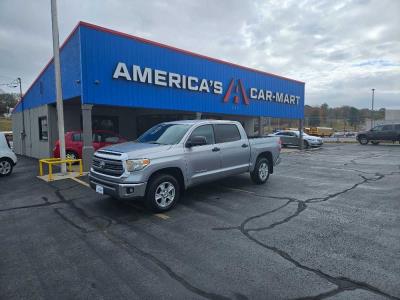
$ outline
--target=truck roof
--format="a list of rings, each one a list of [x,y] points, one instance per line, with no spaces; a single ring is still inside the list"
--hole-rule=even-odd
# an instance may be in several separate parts
[[[223,123],[238,123],[237,121],[225,120],[206,119],[198,119],[200,120],[194,119],[196,120],[181,120],[165,122],[162,123],[169,124],[186,124],[191,125],[203,123],[216,123],[214,124]]]

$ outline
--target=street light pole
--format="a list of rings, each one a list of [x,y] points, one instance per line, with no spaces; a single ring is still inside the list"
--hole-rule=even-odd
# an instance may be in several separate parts
[[[373,121],[374,113],[374,94],[375,88],[372,88],[372,102],[371,117],[371,128],[375,127],[374,126],[374,119]]]
[[[63,102],[62,95],[61,74],[60,67],[59,44],[59,34],[58,30],[57,9],[57,5],[56,0],[51,0],[51,8],[52,30],[53,43],[54,63],[55,74],[56,96],[56,101],[58,121],[58,130],[60,150],[60,156],[61,160],[65,160],[66,155],[65,150],[65,140],[64,125]],[[66,165],[64,162],[61,166],[61,173],[66,174]]]

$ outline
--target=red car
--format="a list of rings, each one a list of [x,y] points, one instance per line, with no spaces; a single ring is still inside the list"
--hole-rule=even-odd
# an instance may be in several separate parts
[[[77,159],[82,158],[82,150],[83,146],[82,133],[81,131],[72,131],[65,134],[66,159]],[[93,146],[95,151],[100,148],[114,144],[126,142],[127,140],[115,133],[110,131],[100,130],[93,130]],[[59,141],[57,140],[56,144],[53,150],[53,157],[60,157]]]

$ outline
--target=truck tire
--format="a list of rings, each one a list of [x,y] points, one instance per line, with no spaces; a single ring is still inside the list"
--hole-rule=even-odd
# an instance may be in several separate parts
[[[269,174],[270,166],[270,162],[267,158],[263,157],[261,157],[257,159],[254,169],[250,174],[252,181],[256,184],[263,184],[268,180],[270,173]]]
[[[150,180],[148,188],[146,193],[145,200],[146,206],[151,210],[157,212],[163,212],[168,210],[175,206],[178,201],[180,197],[180,186],[178,180],[174,176],[167,174],[158,174]]]
[[[13,168],[13,164],[11,160],[7,158],[1,158],[0,161],[0,177],[9,176],[12,172]]]
[[[359,143],[362,145],[367,145],[369,142],[368,138],[365,136],[360,136],[358,139]]]

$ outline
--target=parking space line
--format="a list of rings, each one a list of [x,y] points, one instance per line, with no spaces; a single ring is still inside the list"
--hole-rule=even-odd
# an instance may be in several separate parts
[[[164,220],[171,218],[167,215],[160,213],[156,213],[158,214],[154,214],[154,216],[158,217]]]
[[[74,181],[79,183],[87,187],[89,187],[91,186],[87,183],[77,178],[74,177],[69,179],[75,180]]]

